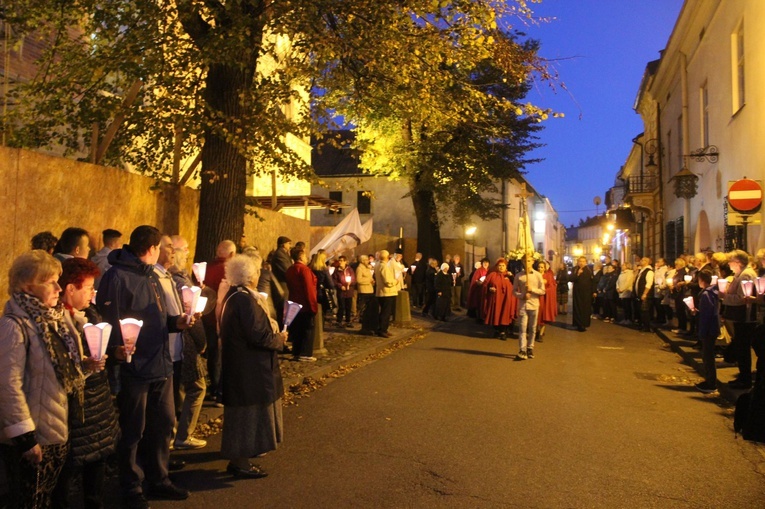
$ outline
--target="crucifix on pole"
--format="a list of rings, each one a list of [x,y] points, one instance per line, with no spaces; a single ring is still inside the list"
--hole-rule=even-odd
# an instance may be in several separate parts
[[[534,250],[527,204],[527,199],[534,195],[528,192],[525,183],[521,183],[521,191],[514,196],[519,197],[519,236],[518,243],[520,248],[522,248],[525,256],[524,268],[526,274],[530,274],[532,267]]]

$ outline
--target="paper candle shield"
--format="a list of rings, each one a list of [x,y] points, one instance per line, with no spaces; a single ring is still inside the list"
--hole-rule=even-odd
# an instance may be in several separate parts
[[[711,278],[711,285],[716,285],[718,281],[718,276],[714,275],[712,275]]]
[[[461,267],[457,266],[455,268],[456,274],[459,274],[461,270]]]
[[[719,278],[718,281],[718,288],[720,292],[725,293],[727,289],[729,282],[728,280],[723,278]]]
[[[284,320],[283,331],[286,331],[289,326],[294,320],[298,313],[302,309],[302,305],[291,301],[286,301],[284,304],[284,314],[283,312]]]
[[[456,283],[457,273],[452,273],[453,283]]]
[[[192,271],[199,282],[201,284],[204,282],[206,274],[207,262],[201,262],[199,263],[194,263],[192,267]]]
[[[765,277],[758,277],[755,282],[756,283],[757,293],[760,294],[764,294],[765,292]]]
[[[203,296],[200,296],[197,301],[196,306],[194,312],[197,313],[202,313],[204,310],[207,304],[208,300],[208,298]]]
[[[692,280],[693,279],[691,275],[686,275],[684,276],[684,280],[686,283],[690,283]]]
[[[411,265],[410,267],[412,275],[414,273],[416,269],[416,265]]]
[[[110,335],[112,330],[112,326],[109,323],[103,322],[96,324],[86,323],[83,327],[83,331],[90,351],[91,357],[100,361],[105,354],[107,348]]]
[[[746,280],[748,281],[743,281],[741,282],[741,286],[744,296],[748,297],[752,296],[754,288],[754,283],[751,281]]]
[[[135,350],[137,339],[143,324],[143,320],[137,320],[129,317],[128,319],[120,320],[120,327],[123,338],[123,342],[125,347],[126,358],[126,362],[130,363],[132,360],[132,355]]]
[[[201,288],[195,286],[189,287],[185,286],[181,288],[181,296],[183,301],[185,312],[189,315],[193,314],[197,307],[197,303],[200,297],[201,293]],[[189,316],[187,321],[191,322],[190,321],[191,316]]]
[[[483,283],[485,281],[486,277],[487,276],[482,276],[478,279]]]
[[[690,310],[693,311],[695,308],[693,300],[693,297],[689,297],[691,296],[684,298],[683,301]]]
[[[267,299],[268,297],[268,293],[264,292],[258,292],[260,296],[264,299]]]
[[[333,275],[335,271],[335,267],[331,266],[329,268],[329,274],[332,275]]]
[[[345,276],[345,282],[348,284],[350,284],[352,279],[352,277],[350,276]]]

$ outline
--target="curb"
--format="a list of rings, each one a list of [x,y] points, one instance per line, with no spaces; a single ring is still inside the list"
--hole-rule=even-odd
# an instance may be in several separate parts
[[[352,364],[361,361],[370,356],[380,352],[386,349],[392,344],[402,340],[408,339],[424,329],[406,329],[404,333],[390,338],[383,342],[373,345],[350,356],[336,359],[324,365],[311,370],[307,370],[300,376],[283,379],[284,386],[289,387],[295,384],[299,384],[306,378],[311,378],[318,379],[336,370],[345,365]]]

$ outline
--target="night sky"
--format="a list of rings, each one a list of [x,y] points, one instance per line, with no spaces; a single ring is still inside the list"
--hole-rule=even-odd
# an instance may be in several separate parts
[[[616,173],[625,162],[632,145],[631,140],[644,130],[640,116],[632,109],[645,67],[648,62],[659,58],[659,51],[665,47],[683,4],[683,0],[543,0],[542,4],[531,4],[537,15],[556,19],[536,26],[515,26],[541,42],[540,55],[551,61],[566,89],[556,85],[554,90],[544,83],[538,83],[528,98],[530,102],[563,113],[566,118],[552,118],[544,122],[545,128],[540,134],[540,141],[547,145],[532,153],[531,157],[544,158],[542,162],[527,167],[527,178],[537,191],[550,199],[564,225],[578,224],[580,218],[595,215],[594,197],[599,195],[604,202],[606,190],[613,185]],[[605,211],[602,203],[598,212]]]

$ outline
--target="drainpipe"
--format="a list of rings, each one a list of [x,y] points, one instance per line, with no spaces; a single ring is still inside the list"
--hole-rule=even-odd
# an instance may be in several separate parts
[[[690,152],[689,128],[688,107],[688,87],[687,64],[687,58],[685,54],[680,51],[680,67],[681,81],[682,103],[682,127],[683,143],[681,148],[683,160],[683,168],[687,163],[686,157]],[[691,198],[686,198],[684,205],[684,246],[683,251],[688,252],[693,252],[690,244],[691,238],[691,209],[690,205]]]

